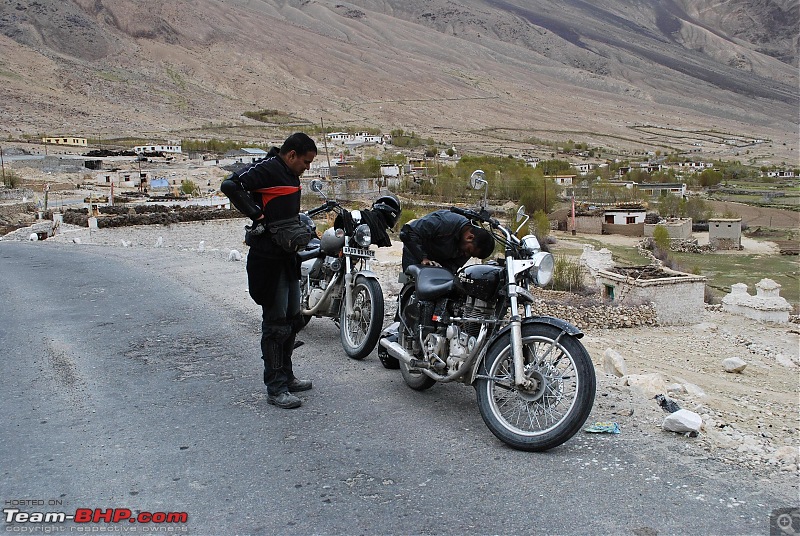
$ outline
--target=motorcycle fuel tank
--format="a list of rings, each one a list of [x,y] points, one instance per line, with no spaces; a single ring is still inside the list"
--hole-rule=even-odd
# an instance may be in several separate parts
[[[487,302],[492,301],[498,292],[503,271],[502,266],[482,264],[466,266],[458,275],[459,281],[467,295],[472,296]]]

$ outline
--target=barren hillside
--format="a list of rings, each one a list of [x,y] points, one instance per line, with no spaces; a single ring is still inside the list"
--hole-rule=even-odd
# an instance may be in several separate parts
[[[749,158],[762,162],[798,162],[798,27],[800,8],[791,0],[688,1],[476,0],[356,0],[351,2],[252,0],[178,0],[168,3],[150,0],[0,0],[0,135],[63,134],[110,137],[132,135],[167,138],[200,135],[211,125],[251,125],[228,132],[258,139],[266,135],[259,123],[243,118],[242,112],[278,108],[308,122],[410,130],[459,146],[506,151],[524,147],[531,138],[584,141],[594,145],[629,150],[699,150],[711,156]]]

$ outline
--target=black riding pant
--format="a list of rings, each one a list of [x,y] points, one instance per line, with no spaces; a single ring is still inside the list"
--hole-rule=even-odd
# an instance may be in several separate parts
[[[286,270],[281,270],[278,279],[273,302],[269,304],[262,304],[262,331],[261,342],[262,358],[264,362],[264,382],[270,395],[277,395],[283,392],[287,392],[289,383],[294,379],[291,357],[293,352],[296,334],[302,326],[300,319],[300,285],[298,280],[290,276]]]

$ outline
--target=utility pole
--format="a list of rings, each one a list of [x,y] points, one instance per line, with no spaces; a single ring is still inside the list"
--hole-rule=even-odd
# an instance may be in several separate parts
[[[3,150],[1,146],[0,147],[0,168],[2,168],[2,173],[3,185],[6,185],[6,180],[4,166],[3,154]]]
[[[547,179],[545,176],[543,180],[544,194],[544,209],[545,215],[547,212]]]
[[[327,144],[327,139],[323,118],[321,118],[321,125],[323,136],[323,142],[325,150],[329,172],[330,175],[330,167],[331,167],[328,149]]]

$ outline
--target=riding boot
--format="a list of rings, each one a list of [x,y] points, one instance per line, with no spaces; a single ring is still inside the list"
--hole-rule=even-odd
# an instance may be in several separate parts
[[[289,392],[295,392],[308,390],[312,388],[312,384],[311,380],[302,380],[295,377],[293,373],[292,358],[293,350],[297,347],[296,334],[303,326],[302,320],[299,316],[292,319],[290,323],[292,331],[283,344],[283,371],[288,379]]]
[[[287,340],[292,333],[290,326],[283,324],[269,324],[262,321],[262,334],[261,341],[262,359],[264,363],[264,371],[263,378],[269,395],[275,396],[288,391],[289,383],[291,379],[284,370],[285,354],[284,348]]]

